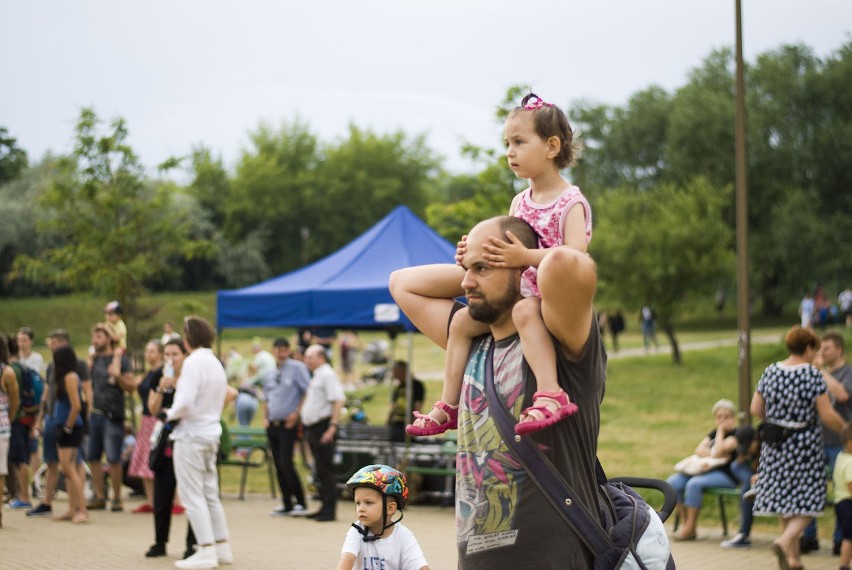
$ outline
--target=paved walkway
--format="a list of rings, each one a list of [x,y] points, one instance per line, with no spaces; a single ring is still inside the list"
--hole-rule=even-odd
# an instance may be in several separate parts
[[[145,559],[144,553],[152,542],[153,524],[151,515],[135,515],[127,512],[139,502],[127,499],[124,513],[94,512],[90,524],[80,525],[53,521],[48,518],[27,518],[23,511],[3,510],[3,527],[0,531],[0,568],[12,570],[47,570],[84,567],[88,570],[151,570],[173,568],[174,561],[182,551],[186,516],[175,516],[167,558]],[[342,501],[338,507],[338,522],[318,523],[309,519],[272,518],[266,514],[278,504],[268,497],[253,495],[242,501],[230,496],[223,500],[231,531],[235,559],[234,570],[329,569],[335,567],[354,506]],[[699,529],[700,540],[672,545],[678,569],[685,570],[726,569],[771,570],[778,567],[770,549],[773,536],[757,536],[753,549],[730,551],[717,546],[721,538],[719,529]],[[406,510],[405,524],[415,532],[432,570],[450,570],[456,567],[454,519],[452,508],[415,505]],[[807,570],[825,570],[838,568],[838,558],[829,556],[830,547],[824,543],[821,552],[803,557]],[[60,499],[55,506],[64,509],[64,502]]]

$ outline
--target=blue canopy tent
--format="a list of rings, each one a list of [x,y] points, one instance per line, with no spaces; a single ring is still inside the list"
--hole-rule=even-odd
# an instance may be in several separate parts
[[[338,251],[308,266],[242,289],[219,291],[217,295],[217,328],[276,327],[323,327],[353,329],[376,329],[394,331],[412,331],[416,330],[394,302],[387,287],[390,272],[404,267],[434,263],[454,263],[455,247],[436,233],[405,206],[398,206],[370,229]]]
[[[389,274],[397,269],[417,265],[454,262],[455,247],[436,233],[405,206],[398,206],[370,229],[338,251],[308,266],[242,289],[219,291],[217,295],[217,327],[221,344],[221,330],[225,328],[270,327],[321,327],[370,330],[388,330],[393,338],[399,330],[411,332],[417,330],[393,301],[388,288]],[[407,410],[412,409],[411,365],[406,380]],[[413,365],[413,339],[409,338],[408,362]]]

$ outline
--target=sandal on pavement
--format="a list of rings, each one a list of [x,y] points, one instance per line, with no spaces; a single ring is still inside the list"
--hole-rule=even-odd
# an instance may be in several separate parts
[[[441,434],[451,429],[456,429],[458,424],[458,405],[454,406],[449,405],[441,401],[437,401],[432,408],[437,409],[446,415],[446,420],[442,423],[438,423],[435,419],[428,415],[416,411],[412,412],[416,419],[421,419],[426,420],[426,425],[422,426],[417,426],[413,424],[406,426],[405,432],[412,436],[428,436]]]
[[[782,546],[776,543],[773,543],[772,550],[777,557],[780,570],[792,570],[788,562],[787,555]]]
[[[557,392],[547,391],[536,391],[533,396],[533,405],[522,411],[520,422],[514,427],[516,435],[526,435],[540,430],[550,426],[578,411],[578,407],[568,399],[568,395],[562,390]],[[550,400],[559,406],[554,413],[543,400]],[[542,417],[537,420],[532,412],[538,412]]]

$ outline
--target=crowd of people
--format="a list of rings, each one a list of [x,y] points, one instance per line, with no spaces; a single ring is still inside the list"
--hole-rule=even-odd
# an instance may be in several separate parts
[[[210,350],[216,331],[201,317],[186,317],[181,335],[167,322],[163,336],[145,344],[143,373],[134,375],[126,349],[126,328],[119,303],[107,304],[104,320],[92,326],[88,358],[78,358],[66,330],[50,331],[47,342],[52,357],[46,366],[42,357],[31,350],[35,332],[24,326],[15,337],[0,337],[0,483],[4,481],[11,464],[16,484],[7,505],[32,517],[45,516],[78,524],[88,522],[91,510],[123,511],[122,484],[126,475],[140,481],[146,499],[132,512],[153,514],[155,539],[145,557],[165,556],[173,514],[187,513],[186,553],[174,564],[180,568],[213,568],[233,560],[225,511],[220,501],[216,466],[222,433],[223,406],[234,401],[242,424],[252,421],[239,402],[246,390],[229,386],[227,368]],[[253,407],[262,411],[282,498],[282,506],[270,514],[304,516],[320,522],[336,520],[336,481],[332,466],[339,422],[345,398],[341,381],[329,362],[328,348],[305,335],[306,347],[292,353],[289,339],[279,338],[272,343],[274,355],[264,359],[259,339],[254,343],[255,357],[247,369],[255,378],[250,383],[253,397],[263,401]],[[316,512],[307,512],[304,490],[293,463],[294,443],[302,429],[311,451],[322,504]],[[33,453],[37,456],[40,442],[46,469],[44,492],[35,506],[30,497],[29,468]],[[126,392],[139,394],[141,415],[133,447],[125,448]],[[68,495],[67,510],[54,513],[53,503],[60,471]],[[153,433],[166,429],[169,435],[155,462],[151,461]],[[32,406],[33,393],[26,397],[30,370],[45,384]],[[92,497],[85,497],[84,482],[91,476]],[[110,479],[111,501],[107,501],[106,477]]]

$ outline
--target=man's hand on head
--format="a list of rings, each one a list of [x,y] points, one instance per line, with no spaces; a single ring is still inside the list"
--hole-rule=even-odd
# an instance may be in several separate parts
[[[462,266],[464,256],[467,250],[467,235],[463,235],[460,240],[457,244],[455,259],[457,265]]]
[[[484,253],[482,257],[489,262],[489,266],[505,268],[520,267],[530,265],[527,255],[528,250],[513,233],[507,230],[506,235],[510,242],[505,241],[493,236],[489,236],[483,246]]]

